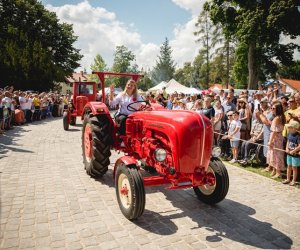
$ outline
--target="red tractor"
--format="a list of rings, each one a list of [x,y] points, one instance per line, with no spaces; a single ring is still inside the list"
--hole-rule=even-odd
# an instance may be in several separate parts
[[[213,130],[211,122],[205,117],[192,111],[173,111],[165,109],[157,104],[144,103],[139,110],[129,115],[126,121],[126,135],[118,135],[118,125],[111,116],[103,98],[103,102],[90,102],[85,105],[83,115],[83,126],[82,139],[83,161],[87,174],[95,178],[101,177],[107,172],[110,161],[111,150],[123,151],[125,156],[120,157],[114,165],[113,176],[115,181],[116,193],[119,206],[124,216],[130,220],[135,219],[142,215],[145,207],[145,187],[161,185],[168,185],[167,189],[180,189],[193,188],[198,198],[208,204],[214,204],[223,200],[227,194],[229,186],[229,179],[227,171],[223,164],[217,157],[217,152],[213,148]],[[100,77],[103,93],[105,77],[109,75],[129,76],[137,81],[142,75],[128,74],[120,74],[104,72],[92,72]],[[129,104],[127,108],[133,110],[133,105]]]
[[[82,113],[86,104],[86,103],[96,101],[97,93],[97,86],[95,82],[74,82],[73,85],[73,95],[71,100],[67,108],[64,109],[63,118],[63,126],[64,130],[68,130],[69,129],[69,125],[75,125],[77,116],[82,116]]]

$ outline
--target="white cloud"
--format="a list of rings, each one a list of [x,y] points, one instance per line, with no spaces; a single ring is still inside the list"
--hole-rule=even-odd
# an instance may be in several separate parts
[[[140,35],[136,29],[134,23],[126,24],[119,21],[115,13],[107,11],[106,9],[98,7],[92,7],[88,0],[83,0],[82,2],[75,5],[70,4],[57,7],[50,5],[45,6],[49,10],[55,12],[61,21],[73,24],[74,34],[78,36],[78,40],[74,45],[79,48],[84,56],[82,60],[80,69],[85,68],[89,73],[91,64],[96,54],[100,54],[108,65],[111,66],[113,61],[113,56],[116,46],[120,45],[124,45],[136,55],[136,62],[140,68],[150,69],[155,65],[157,57],[159,53],[160,44],[148,43],[143,43]],[[173,57],[178,67],[182,66],[184,62],[193,60],[198,50],[198,46],[195,42],[195,38],[193,34],[196,18],[204,1],[188,0],[171,0],[176,4],[192,13],[192,18],[185,24],[176,26],[174,30],[174,38],[170,40],[170,44],[173,50]]]
[[[199,14],[202,9],[202,7],[206,0],[172,0],[175,4],[184,9],[191,12],[193,15],[194,16]]]

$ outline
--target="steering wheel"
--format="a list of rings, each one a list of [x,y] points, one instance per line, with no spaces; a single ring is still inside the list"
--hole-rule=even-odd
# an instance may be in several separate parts
[[[144,101],[136,101],[131,103],[127,105],[127,110],[131,112],[140,111],[150,110],[148,109],[152,107],[151,106],[150,103],[146,100],[142,100]],[[137,103],[145,103],[145,105],[141,105],[139,108],[139,109],[134,108],[132,105]]]

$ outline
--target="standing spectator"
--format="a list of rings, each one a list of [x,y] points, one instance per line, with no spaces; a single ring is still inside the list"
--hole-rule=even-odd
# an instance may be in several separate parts
[[[224,111],[224,114],[226,114],[224,118],[223,126],[223,130],[225,131],[229,130],[227,128],[227,122],[228,118],[227,115],[229,111],[234,111],[236,110],[236,106],[232,103],[232,98],[229,96],[228,95],[225,101],[222,106]]]
[[[283,107],[284,112],[286,112],[287,111],[289,106],[288,105],[288,100],[289,100],[287,96],[281,96],[280,99],[280,101]]]
[[[5,130],[4,129],[4,108],[2,104],[2,100],[4,96],[1,94],[1,91],[0,94],[0,134],[3,134]]]
[[[200,114],[202,114],[202,108],[203,106],[202,101],[203,100],[199,99],[197,100],[196,100],[194,105],[192,109],[194,111]]]
[[[173,94],[168,96],[167,104],[166,105],[167,109],[172,110],[173,109],[173,105],[174,95]]]
[[[178,102],[179,108],[178,106],[178,110],[185,110],[186,109],[186,105],[184,101],[185,100],[180,99]]]
[[[261,120],[264,125],[263,127],[263,131],[264,139],[263,137],[264,149],[264,155],[267,159],[268,148],[267,145],[269,141],[271,131],[270,130],[272,121],[274,118],[273,114],[269,108],[268,104],[268,100],[267,97],[265,97],[261,100],[260,104],[259,109],[255,110],[255,116],[256,116]],[[268,163],[268,167],[263,170],[264,172],[268,172],[273,170],[273,167],[267,162]]]
[[[26,93],[22,92],[19,97],[20,108],[23,112],[25,117],[26,117],[27,107],[27,103],[28,101],[26,97],[25,98],[25,94]]]
[[[238,151],[240,136],[240,129],[242,125],[240,121],[239,120],[239,113],[238,111],[234,111],[233,114],[233,120],[230,124],[229,130],[228,133],[228,137],[229,137],[232,150],[233,157],[230,163],[234,163],[237,162],[238,155]]]
[[[282,133],[284,126],[285,122],[285,118],[282,106],[280,102],[275,102],[272,106],[272,111],[274,118],[271,125],[271,132],[269,141],[268,146],[268,153],[267,155],[268,161],[273,168],[274,168],[272,172],[272,178],[277,178],[281,176],[281,171],[284,167],[284,153],[281,151],[275,148],[283,150],[283,138]]]
[[[214,134],[215,144],[217,143],[220,137],[220,135],[218,134],[216,134],[217,133],[220,133],[222,124],[222,119],[223,121],[224,113],[221,104],[221,103],[219,100],[215,102],[214,110],[215,112],[214,126],[214,132],[217,132],[215,134]]]
[[[288,130],[287,143],[286,147],[287,159],[287,166],[288,164],[287,171],[287,179],[282,184],[286,184],[290,183],[291,186],[294,186],[296,182],[298,173],[298,167],[300,167],[300,157],[299,153],[300,149],[300,135],[298,131],[296,130],[299,130],[300,124],[296,121],[291,121],[289,122],[291,123],[287,124]],[[291,174],[293,171],[293,177],[292,182],[290,182]]]
[[[167,97],[166,87],[163,87],[162,90],[162,96],[164,100],[167,100],[168,95]]]
[[[242,125],[241,128],[241,139],[245,140],[248,138],[247,133],[248,133],[247,129],[249,121],[250,116],[250,112],[248,107],[247,102],[245,98],[240,98],[242,99],[238,99],[237,111],[239,112],[239,119]]]
[[[191,110],[194,104],[194,100],[193,102],[192,97],[188,96],[186,100],[186,109]]]
[[[221,92],[219,94],[220,98],[221,104],[222,106],[225,100],[226,100],[225,95],[225,93],[223,89],[219,91]]]
[[[228,131],[223,132],[227,135],[222,136],[219,142],[219,143],[221,150],[221,157],[227,159],[230,155],[230,140],[228,135]],[[229,128],[230,128],[231,123],[233,120],[233,111],[229,111],[226,115],[228,118],[227,123],[228,123],[226,127]]]
[[[41,106],[41,101],[38,95],[39,94],[35,94],[32,102],[34,107],[33,120],[33,121],[40,120],[41,118],[41,114],[40,110]]]
[[[11,128],[10,124],[11,126],[12,110],[12,99],[9,97],[11,97],[11,93],[9,91],[5,91],[4,94],[4,98],[2,98],[2,105],[5,106],[6,111],[4,110],[5,114],[7,112],[5,120],[5,125],[6,129],[10,129]]]
[[[215,111],[212,105],[211,104],[211,98],[209,97],[205,97],[204,99],[202,113],[204,115],[212,122],[213,125],[214,123]]]
[[[237,105],[237,99],[234,95],[234,90],[232,87],[229,91],[228,97],[229,96],[231,98],[231,102],[235,105]]]

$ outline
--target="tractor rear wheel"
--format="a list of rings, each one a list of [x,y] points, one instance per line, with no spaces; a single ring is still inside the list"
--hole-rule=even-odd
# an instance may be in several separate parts
[[[70,119],[70,125],[76,125],[76,116],[71,116]]]
[[[145,205],[145,190],[142,176],[135,165],[131,165],[127,166],[122,163],[117,167],[115,181],[117,198],[120,209],[123,214],[127,219],[132,220],[136,219],[142,215],[144,211]]]
[[[200,200],[205,203],[210,205],[215,204],[223,200],[226,196],[228,192],[229,186],[229,178],[228,173],[225,166],[224,165],[218,158],[212,158],[211,160],[207,172],[213,174],[215,178],[215,184],[213,185],[206,185],[195,187],[193,187],[194,190],[199,200]]]
[[[63,126],[64,130],[68,130],[69,128],[68,116],[68,112],[63,112]]]
[[[96,116],[90,117],[86,114],[83,124],[82,141],[83,161],[87,174],[94,178],[101,177],[107,172],[110,161],[109,157],[111,156],[110,148],[112,144],[111,134],[110,127],[110,122],[106,116]]]

